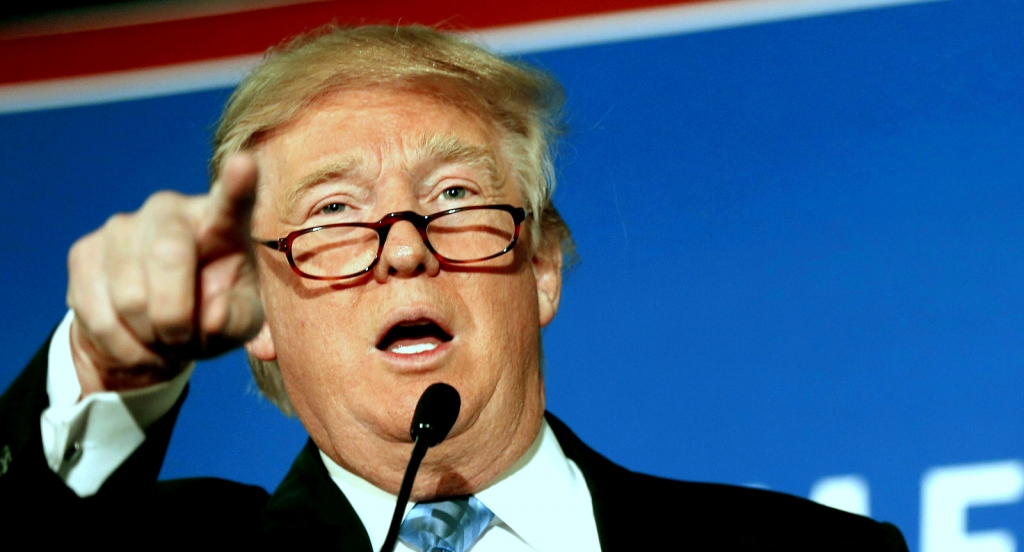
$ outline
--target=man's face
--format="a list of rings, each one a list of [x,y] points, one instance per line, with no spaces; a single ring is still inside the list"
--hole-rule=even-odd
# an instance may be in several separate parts
[[[432,256],[410,222],[398,222],[391,230],[373,273],[352,280],[318,281],[299,277],[290,269],[284,255],[263,248],[257,253],[261,291],[267,317],[263,332],[247,347],[258,359],[278,359],[291,402],[318,446],[342,465],[361,473],[371,469],[353,451],[355,447],[408,443],[411,415],[422,390],[435,381],[452,384],[462,395],[462,412],[449,438],[471,449],[506,446],[507,425],[525,419],[537,424],[544,408],[543,387],[538,364],[539,328],[554,318],[560,287],[560,256],[555,248],[533,251],[528,218],[515,250],[495,259],[461,267],[445,265]],[[293,122],[262,140],[255,152],[261,173],[252,233],[261,239],[274,239],[303,228],[339,222],[371,222],[397,210],[429,214],[464,205],[525,204],[517,184],[511,180],[495,129],[478,117],[428,96],[405,91],[376,88],[340,92],[309,108]]]

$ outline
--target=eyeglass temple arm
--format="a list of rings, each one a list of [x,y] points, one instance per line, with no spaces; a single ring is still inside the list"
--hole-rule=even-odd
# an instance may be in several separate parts
[[[288,248],[287,238],[283,238],[276,240],[262,240],[254,239],[253,241],[257,243],[265,246],[276,251],[287,252]]]

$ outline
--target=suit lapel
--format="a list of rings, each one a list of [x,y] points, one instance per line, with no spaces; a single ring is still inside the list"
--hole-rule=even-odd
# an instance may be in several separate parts
[[[309,440],[284,479],[270,499],[264,512],[264,528],[269,538],[293,546],[298,543],[322,545],[329,548],[349,551],[372,552],[372,547],[367,533],[354,509],[330,477],[313,442]]]

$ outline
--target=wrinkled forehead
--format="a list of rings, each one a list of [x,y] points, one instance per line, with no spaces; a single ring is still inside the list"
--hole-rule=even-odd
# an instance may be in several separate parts
[[[428,92],[398,88],[373,87],[335,92],[306,108],[286,124],[261,136],[254,148],[261,170],[257,207],[272,202],[275,210],[287,210],[309,189],[330,181],[346,180],[372,186],[387,174],[403,170],[411,179],[442,165],[460,165],[485,176],[489,187],[502,188],[514,182],[499,125],[485,117],[470,104]]]

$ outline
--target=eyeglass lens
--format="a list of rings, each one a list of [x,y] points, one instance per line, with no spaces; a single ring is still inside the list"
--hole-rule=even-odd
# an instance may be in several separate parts
[[[515,223],[511,214],[503,210],[491,209],[477,209],[457,212],[439,217],[431,221],[426,228],[427,239],[437,255],[451,262],[466,262],[484,259],[500,253],[510,245],[515,236]],[[376,230],[366,228],[341,226],[325,228],[296,236],[291,245],[292,257],[297,268],[307,275],[318,277],[342,277],[361,273],[373,263],[379,248],[379,236]]]

